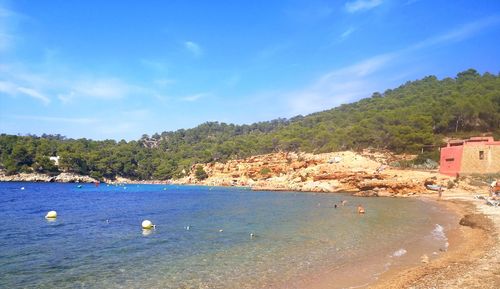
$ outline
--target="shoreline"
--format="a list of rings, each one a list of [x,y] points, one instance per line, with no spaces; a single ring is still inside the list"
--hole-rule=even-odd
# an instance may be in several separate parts
[[[438,258],[427,263],[417,264],[408,268],[394,268],[383,274],[375,283],[368,285],[364,288],[374,288],[378,289],[389,288],[500,288],[500,238],[499,234],[500,222],[500,210],[486,205],[478,200],[474,200],[472,195],[462,195],[448,196],[442,200],[443,205],[458,214],[461,221],[457,228],[446,232],[450,245],[449,250]],[[326,287],[310,287],[319,289]]]

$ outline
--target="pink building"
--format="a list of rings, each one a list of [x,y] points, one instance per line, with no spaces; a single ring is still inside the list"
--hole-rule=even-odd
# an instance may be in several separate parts
[[[500,141],[494,141],[493,137],[472,137],[467,140],[453,140],[448,142],[446,147],[441,148],[440,159],[440,173],[452,176],[460,175],[475,174],[489,174],[500,173]]]

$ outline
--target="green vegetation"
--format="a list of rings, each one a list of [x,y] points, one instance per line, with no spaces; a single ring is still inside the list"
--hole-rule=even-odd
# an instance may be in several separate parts
[[[203,180],[209,177],[208,176],[208,175],[204,170],[202,166],[197,166],[195,172],[195,176],[197,180]]]
[[[40,172],[54,174],[64,171],[90,175],[97,178],[112,178],[120,176],[136,179],[168,179],[183,176],[194,163],[220,161],[279,151],[302,151],[319,153],[341,150],[359,150],[365,148],[388,149],[395,152],[424,153],[419,159],[426,160],[428,156],[436,160],[438,146],[442,145],[443,137],[466,137],[486,132],[492,133],[496,138],[500,138],[500,76],[487,73],[481,75],[472,69],[459,73],[456,77],[439,80],[433,75],[381,93],[376,92],[369,98],[306,116],[299,116],[289,119],[280,119],[248,125],[237,125],[214,122],[205,123],[193,128],[155,134],[150,137],[145,135],[137,141],[96,141],[85,139],[68,139],[59,135],[26,136],[0,135],[0,167],[8,174],[23,172]],[[60,156],[58,168],[48,158],[52,156]]]
[[[260,172],[261,175],[265,176],[271,173],[271,170],[269,168],[265,167],[261,169]]]

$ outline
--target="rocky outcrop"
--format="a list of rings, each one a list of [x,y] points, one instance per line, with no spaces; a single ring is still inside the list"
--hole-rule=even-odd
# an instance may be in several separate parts
[[[31,182],[61,182],[70,183],[74,182],[91,183],[96,182],[97,180],[88,176],[85,176],[68,173],[62,173],[56,176],[46,175],[48,174],[30,173],[23,173],[12,175],[6,175],[2,172],[0,172],[0,181],[8,181]]]
[[[216,186],[247,186],[255,190],[294,191],[317,192],[343,192],[348,191],[360,196],[406,196],[418,193],[431,193],[426,190],[425,185],[431,178],[434,183],[444,183],[448,181],[446,176],[439,176],[436,172],[403,170],[391,167],[388,164],[394,161],[413,157],[405,155],[400,157],[386,152],[369,152],[357,153],[349,151],[321,154],[297,153],[288,153],[284,152],[255,156],[239,160],[233,160],[223,163],[195,164],[185,178],[172,182],[182,184],[198,184]],[[197,166],[202,167],[208,175],[208,178],[202,181],[197,180],[194,173]]]

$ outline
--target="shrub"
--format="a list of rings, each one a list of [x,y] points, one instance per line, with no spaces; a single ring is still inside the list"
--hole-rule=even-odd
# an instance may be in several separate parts
[[[208,178],[208,174],[205,171],[202,166],[197,166],[195,171],[195,175],[196,179],[200,181],[200,180],[204,180],[204,179]]]
[[[261,169],[260,172],[261,175],[267,175],[271,173],[271,170],[269,168],[265,167]]]

